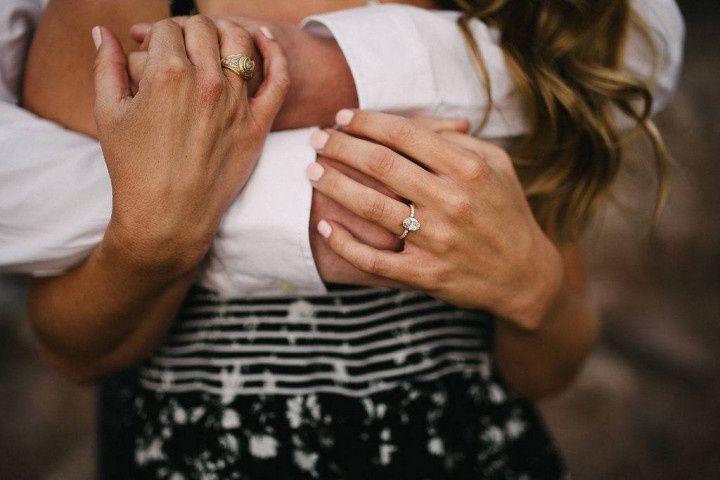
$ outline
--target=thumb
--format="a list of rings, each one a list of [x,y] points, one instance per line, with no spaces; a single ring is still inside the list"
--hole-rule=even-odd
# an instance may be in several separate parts
[[[268,131],[283,104],[290,87],[290,77],[288,69],[288,62],[283,50],[266,27],[261,27],[259,32],[254,35],[257,45],[263,58],[264,76],[263,82],[254,98],[250,98],[250,105],[256,118],[267,127]]]
[[[131,96],[127,67],[127,59],[119,41],[111,31],[102,27],[93,27],[92,34],[97,50],[94,70],[95,86],[95,106],[96,120],[99,126],[103,123],[118,117],[123,111],[127,101]]]

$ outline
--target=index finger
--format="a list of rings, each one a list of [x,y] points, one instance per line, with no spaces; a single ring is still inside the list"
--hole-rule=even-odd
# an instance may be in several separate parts
[[[421,164],[430,170],[442,175],[451,175],[465,170],[468,160],[466,150],[448,141],[433,131],[403,117],[377,112],[343,109],[336,115],[336,122],[344,132],[368,139],[374,142],[388,147]]]

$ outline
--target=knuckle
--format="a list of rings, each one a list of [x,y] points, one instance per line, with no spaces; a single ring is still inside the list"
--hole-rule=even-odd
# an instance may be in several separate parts
[[[387,209],[387,205],[383,199],[377,196],[375,196],[367,202],[364,203],[363,210],[364,217],[369,220],[373,221],[377,221],[385,218],[385,214]]]
[[[368,273],[378,276],[386,276],[388,272],[387,264],[383,261],[381,257],[377,256],[369,256],[364,259],[364,263],[365,269]]]
[[[212,74],[208,74],[202,79],[200,87],[202,103],[211,106],[215,106],[222,97],[225,90],[225,81],[221,74],[213,73]]]
[[[183,59],[175,55],[170,55],[165,58],[163,63],[159,66],[154,76],[155,81],[164,84],[168,84],[175,83],[181,80],[189,71],[188,65]]]
[[[368,166],[372,173],[382,178],[388,176],[394,169],[396,160],[395,153],[386,147],[376,146],[370,154],[368,164]]]
[[[456,219],[465,222],[472,217],[473,209],[473,201],[465,195],[461,194],[457,194],[449,199],[447,203],[449,207],[451,215]]]
[[[463,174],[464,178],[469,181],[479,181],[484,179],[487,175],[488,171],[488,167],[482,159],[472,158],[468,163],[464,169]]]
[[[390,140],[396,144],[405,144],[412,140],[417,130],[417,126],[407,119],[399,119],[389,131]]]

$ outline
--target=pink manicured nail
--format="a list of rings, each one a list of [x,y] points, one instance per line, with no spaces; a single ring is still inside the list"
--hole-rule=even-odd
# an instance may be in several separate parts
[[[265,26],[261,26],[263,27],[260,27],[260,30],[265,37],[270,40],[274,40],[274,36],[270,30]]]
[[[336,116],[336,123],[340,126],[345,126],[349,125],[352,120],[354,116],[354,112],[347,109],[343,109],[338,112]]]
[[[330,224],[326,221],[322,220],[318,223],[317,228],[319,233],[326,239],[330,237],[332,233],[332,228]]]
[[[310,142],[312,147],[317,150],[322,150],[328,142],[330,135],[326,132],[322,130],[316,130],[311,136]]]
[[[307,167],[306,172],[308,177],[311,181],[316,182],[322,177],[325,171],[323,167],[318,162],[313,162]]]
[[[138,33],[143,33],[147,34],[153,25],[151,23],[141,22],[143,23],[138,23],[133,25],[130,29],[131,32]]]
[[[102,32],[100,27],[99,26],[95,26],[92,30],[92,36],[96,49],[100,49],[99,48],[102,43]]]

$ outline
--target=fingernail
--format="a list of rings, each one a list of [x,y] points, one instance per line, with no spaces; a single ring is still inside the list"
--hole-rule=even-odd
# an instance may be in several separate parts
[[[317,227],[318,231],[323,237],[327,239],[331,236],[332,232],[332,228],[330,224],[326,221],[322,220],[318,223]]]
[[[130,29],[131,31],[140,32],[146,32],[150,29],[152,24],[144,22],[140,23],[138,23],[133,25]]]
[[[274,40],[274,36],[270,30],[265,26],[261,26],[260,29],[260,30],[265,37],[270,40]]]
[[[352,120],[354,116],[354,111],[346,109],[342,109],[337,113],[336,118],[336,123],[340,126],[345,126],[349,125]]]
[[[102,32],[100,27],[99,26],[95,26],[92,30],[92,36],[96,49],[100,49],[99,48],[102,43]]]
[[[312,147],[316,150],[322,150],[325,146],[329,140],[330,136],[326,131],[322,130],[316,130],[311,136],[310,142]]]
[[[307,167],[306,172],[308,177],[311,181],[316,182],[322,177],[325,171],[323,167],[317,162],[313,162]]]

